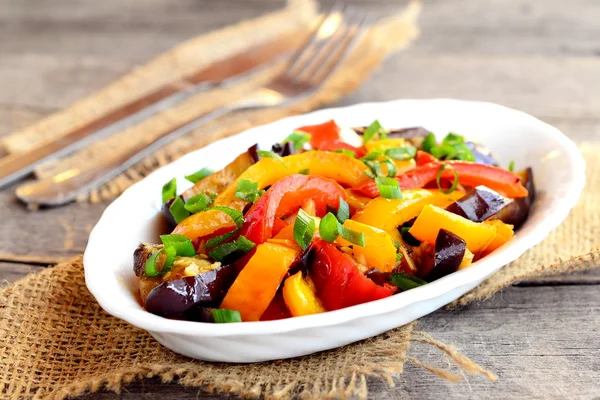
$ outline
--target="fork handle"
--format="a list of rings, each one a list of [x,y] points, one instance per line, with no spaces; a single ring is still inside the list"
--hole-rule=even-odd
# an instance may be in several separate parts
[[[31,204],[54,206],[62,205],[75,200],[78,197],[107,182],[122,173],[162,147],[178,138],[212,120],[227,114],[241,107],[223,107],[210,112],[206,113],[189,122],[169,131],[155,139],[142,141],[125,153],[105,163],[82,170],[76,169],[65,171],[55,176],[24,184],[17,188],[16,193],[17,197],[26,203]]]

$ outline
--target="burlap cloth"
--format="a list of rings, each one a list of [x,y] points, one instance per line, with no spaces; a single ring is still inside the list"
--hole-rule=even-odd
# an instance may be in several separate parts
[[[454,347],[441,343],[425,333],[416,331],[414,323],[367,340],[338,349],[296,359],[248,365],[206,363],[177,355],[162,347],[146,333],[110,316],[99,307],[85,286],[81,261],[80,257],[28,277],[0,290],[0,394],[6,398],[64,398],[102,389],[119,391],[122,385],[137,379],[157,376],[166,382],[176,379],[180,384],[217,392],[250,397],[284,398],[367,397],[367,377],[378,377],[392,386],[408,360],[448,380],[459,381],[462,374],[482,374],[494,381],[495,376],[460,354]],[[308,1],[290,1],[287,9],[189,41],[143,66],[101,92],[6,138],[0,142],[5,151],[16,153],[56,138],[73,128],[128,101],[248,46],[277,36],[306,30],[315,13],[314,4]],[[402,13],[377,24],[364,38],[348,67],[339,71],[324,91],[291,108],[239,114],[220,119],[178,141],[85,199],[92,201],[112,198],[154,168],[215,139],[235,133],[248,127],[314,108],[322,104],[336,100],[353,89],[389,54],[406,45],[417,33],[415,22],[419,7],[415,3]],[[581,149],[588,163],[586,189],[579,203],[564,223],[539,245],[451,305],[455,307],[483,300],[516,281],[552,274],[597,267],[597,240],[600,227],[599,194],[600,182],[599,145],[583,144]],[[46,165],[36,172],[41,176],[63,170],[85,158],[87,163],[93,163],[127,146],[142,135],[152,135],[186,117],[213,106],[208,100],[224,101],[247,90],[246,86],[233,90],[223,90],[209,98],[199,95],[174,109],[58,162]],[[410,344],[417,342],[437,347],[455,364],[454,371],[422,363],[418,354],[410,354]],[[267,79],[268,71],[257,79]]]

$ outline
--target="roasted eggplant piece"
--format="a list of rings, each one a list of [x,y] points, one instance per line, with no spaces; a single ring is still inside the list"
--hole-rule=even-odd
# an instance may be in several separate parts
[[[155,252],[163,248],[162,244],[158,245],[156,244],[140,243],[134,252],[134,256],[133,269],[136,276],[139,277],[143,276],[145,272],[145,264],[148,258]]]
[[[419,275],[428,282],[430,282],[457,271],[464,256],[467,246],[464,240],[463,240],[451,232],[441,228],[435,240],[435,252],[432,262],[426,263],[419,272]]]
[[[235,278],[235,272],[232,265],[220,265],[220,263],[214,263],[215,268],[211,270],[202,272],[194,276],[188,276],[178,279],[165,281],[160,284],[150,291],[145,300],[145,306],[146,310],[154,314],[164,316],[180,316],[195,307],[215,307],[219,305]]]
[[[534,202],[536,193],[535,192],[534,178],[532,169],[530,167],[518,173],[521,179],[521,182],[528,191],[528,196],[526,197],[514,199],[512,203],[506,207],[502,209],[499,213],[495,215],[493,219],[497,219],[502,221],[505,223],[513,225],[515,230],[519,228],[525,221],[529,215],[530,209]]]
[[[484,186],[479,186],[469,190],[463,197],[446,207],[446,211],[456,214],[475,222],[481,222],[493,216],[512,203],[512,199],[507,199],[496,192]]]
[[[471,151],[475,159],[475,162],[485,164],[496,166],[500,166],[499,165],[498,161],[494,158],[489,149],[482,145],[478,143],[472,142],[466,142],[465,144]]]
[[[277,154],[282,157],[283,157],[295,154],[293,143],[289,141],[283,144],[277,143],[273,144],[271,150],[273,153]]]
[[[193,187],[187,190],[181,195],[183,200],[186,201],[196,195],[201,194],[220,193],[233,183],[242,173],[259,160],[256,145],[254,145],[245,152],[238,156],[237,158],[222,169],[197,182]]]
[[[388,132],[388,138],[401,138],[408,139],[421,138],[425,138],[429,133],[429,131],[422,127],[409,127],[411,128],[406,128],[395,130]]]

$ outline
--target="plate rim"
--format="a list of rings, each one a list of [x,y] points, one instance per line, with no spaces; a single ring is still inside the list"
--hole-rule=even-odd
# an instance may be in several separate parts
[[[105,209],[100,218],[90,233],[83,260],[86,286],[99,304],[106,312],[135,326],[151,332],[173,333],[211,337],[221,337],[275,334],[338,325],[363,318],[385,314],[411,305],[417,302],[430,300],[443,295],[461,286],[478,280],[482,281],[522,255],[526,251],[539,243],[564,220],[576,204],[585,185],[585,162],[576,144],[558,129],[524,112],[490,102],[441,98],[431,99],[400,99],[381,102],[366,102],[345,106],[322,109],[303,114],[291,116],[245,130],[235,135],[215,141],[199,149],[193,151],[158,169],[127,189]],[[177,164],[184,164],[186,160],[239,137],[249,135],[266,127],[297,119],[313,118],[330,113],[338,113],[343,110],[350,111],[357,108],[373,107],[415,102],[420,103],[451,103],[463,106],[480,106],[496,108],[516,114],[543,128],[558,140],[569,156],[573,172],[573,176],[568,193],[560,202],[553,218],[541,220],[528,235],[518,238],[505,248],[491,254],[476,263],[475,267],[458,271],[428,284],[390,297],[324,313],[272,321],[245,322],[241,324],[214,324],[188,321],[172,320],[165,324],[167,319],[150,313],[142,309],[132,315],[129,308],[119,308],[93,280],[92,253],[93,244],[105,222],[123,200],[131,196],[150,179]]]

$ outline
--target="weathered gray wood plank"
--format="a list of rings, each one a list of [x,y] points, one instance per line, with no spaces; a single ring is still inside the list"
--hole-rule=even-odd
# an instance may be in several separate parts
[[[27,276],[29,274],[38,272],[44,269],[45,267],[37,265],[29,264],[24,264],[4,262],[0,262],[0,288],[7,284],[12,283]]]

